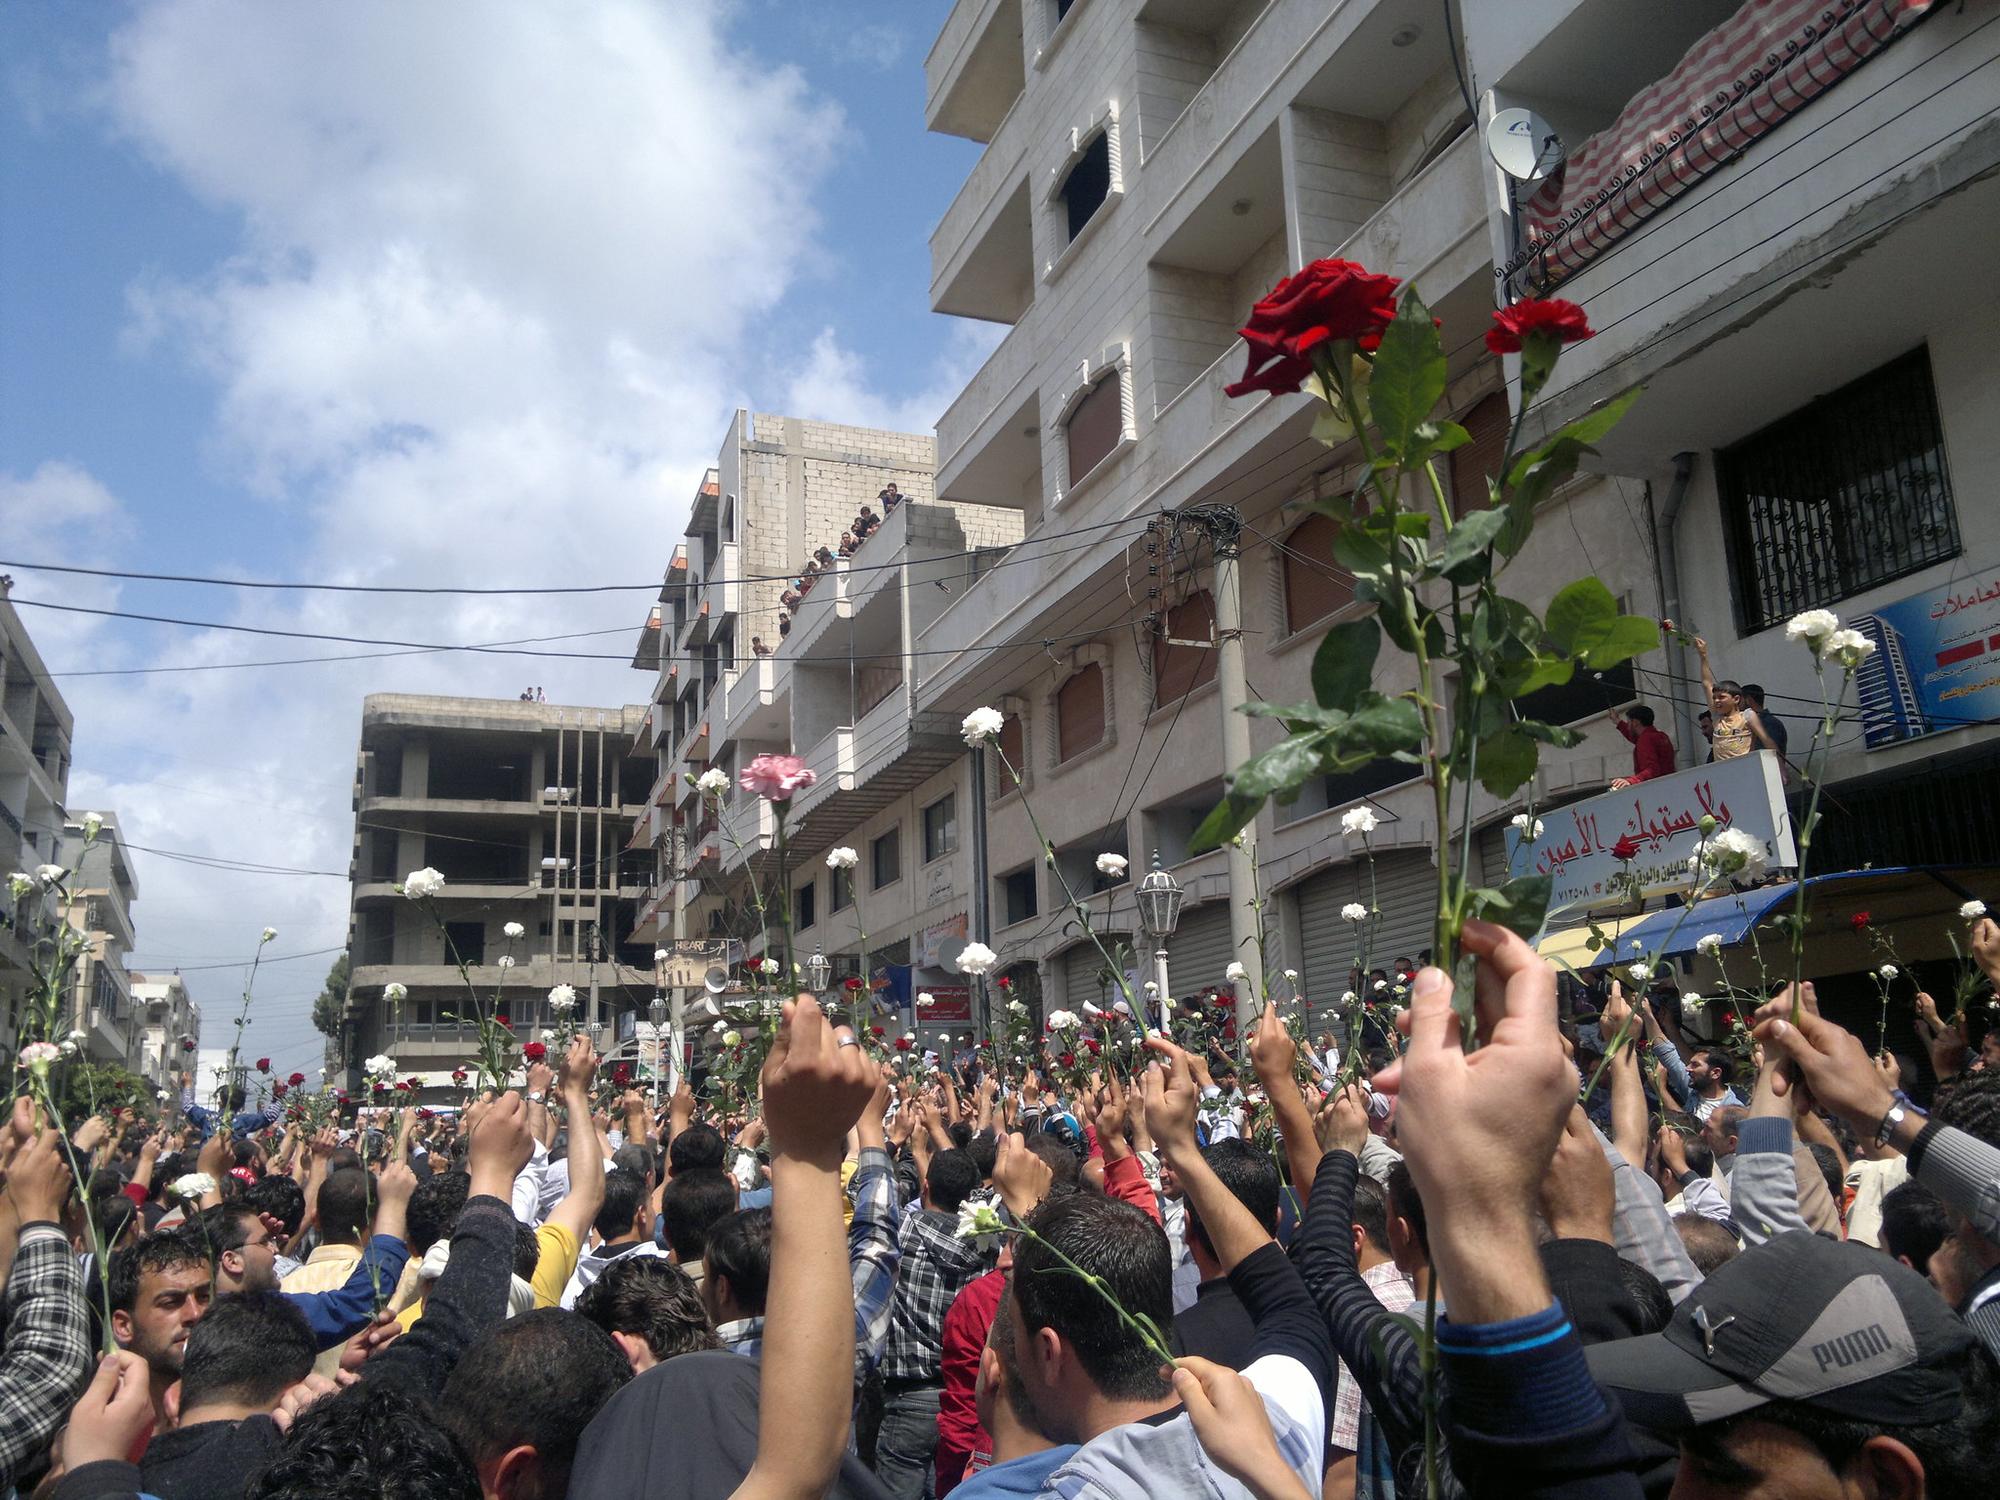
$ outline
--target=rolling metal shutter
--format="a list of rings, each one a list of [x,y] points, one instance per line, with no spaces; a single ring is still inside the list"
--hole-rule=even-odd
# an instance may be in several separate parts
[[[1217,900],[1184,912],[1168,942],[1169,983],[1177,996],[1186,996],[1208,986],[1222,986],[1228,963],[1238,959],[1253,973],[1257,965],[1254,947],[1239,955],[1232,951],[1228,900]],[[1151,951],[1142,953],[1141,980],[1151,977]]]
[[[1301,883],[1297,890],[1304,962],[1301,967],[1308,997],[1314,1006],[1332,1005],[1346,989],[1357,949],[1355,928],[1339,916],[1342,907],[1351,902],[1368,903],[1369,887],[1366,861],[1358,859],[1341,863]],[[1436,873],[1428,851],[1408,850],[1376,856],[1375,888],[1382,914],[1370,941],[1368,966],[1389,969],[1399,956],[1415,960],[1431,945],[1436,901]]]
[[[1113,999],[1122,998],[1116,984],[1108,982],[1104,976],[1105,962],[1096,945],[1085,938],[1064,951],[1057,960],[1056,968],[1062,977],[1063,991],[1058,1003],[1048,1009],[1062,1008],[1077,1012],[1086,1001],[1107,1007]],[[1115,955],[1119,953],[1121,945],[1129,946],[1131,940],[1126,934],[1101,934],[1104,947]]]

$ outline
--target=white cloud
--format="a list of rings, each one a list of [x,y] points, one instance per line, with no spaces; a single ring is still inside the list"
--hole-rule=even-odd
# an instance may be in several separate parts
[[[900,431],[929,432],[1009,330],[1003,325],[954,319],[945,348],[934,363],[922,388],[904,396],[886,396],[860,356],[844,346],[832,328],[821,328],[790,379],[783,398],[786,410],[823,419]]]
[[[112,565],[111,552],[132,534],[128,511],[100,480],[76,464],[50,459],[23,476],[0,470],[0,537],[5,537],[9,553],[29,561],[65,561],[83,566]],[[104,634],[101,617],[34,608],[30,600],[101,609],[116,607],[121,592],[116,581],[83,575],[50,573],[17,566],[10,568],[21,616],[45,661],[56,667]]]
[[[215,455],[269,498],[266,533],[243,546],[288,575],[377,584],[641,582],[663,566],[739,386],[743,344],[816,254],[814,193],[847,126],[798,74],[731,51],[722,0],[492,3],[477,12],[372,0],[282,10],[252,1],[162,0],[126,15],[94,102],[122,138],[242,230],[229,256],[191,279],[149,278],[130,289],[131,347],[197,369],[216,389]],[[650,684],[621,664],[649,601],[644,595],[496,599],[310,594],[187,594],[173,612],[292,630],[422,641],[469,641],[616,630],[549,649],[612,653],[612,663],[436,654],[291,669],[66,681],[79,726],[77,798],[118,808],[135,843],[305,868],[344,869],[352,832],[346,793],[363,694],[385,690],[507,695],[541,682],[551,702],[601,704],[643,698]],[[274,925],[287,952],[338,944],[346,932],[342,881],[223,874],[157,858],[144,864],[140,958],[228,958]],[[790,393],[850,414],[888,407],[898,426],[928,427],[949,396],[945,386],[898,404],[872,396],[855,360],[827,335]],[[176,635],[147,665],[326,656],[366,648],[209,632]],[[322,969],[316,960],[289,971],[280,1060],[302,1063],[318,1044],[303,1020]],[[197,988],[213,1038],[227,1028],[235,974]]]

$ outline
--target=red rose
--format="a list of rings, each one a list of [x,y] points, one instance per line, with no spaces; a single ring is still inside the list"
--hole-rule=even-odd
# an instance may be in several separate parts
[[[895,1045],[897,1050],[906,1052],[912,1049],[912,1042],[909,1037],[905,1036],[897,1038]]]
[[[467,1071],[461,1068],[453,1071],[451,1077],[455,1083],[463,1084],[468,1077]]]
[[[531,1041],[523,1046],[523,1058],[531,1063],[540,1062],[546,1057],[547,1051],[546,1045],[538,1041]]]
[[[293,1072],[286,1081],[291,1087],[297,1087],[303,1085],[307,1081],[305,1075],[300,1072]]]
[[[258,1072],[268,1073],[270,1070],[270,1059],[268,1057],[257,1059],[255,1065]]]
[[[194,1052],[196,1043],[190,1038],[183,1038],[181,1042],[181,1047],[184,1052]]]
[[[1314,372],[1309,352],[1327,341],[1350,340],[1365,350],[1378,346],[1383,329],[1394,319],[1397,278],[1371,273],[1350,260],[1321,259],[1283,280],[1253,308],[1249,323],[1239,331],[1250,348],[1244,379],[1225,388],[1225,395],[1235,397],[1257,391],[1285,394],[1299,390],[1304,379]]]
[[[1003,990],[1011,989],[1013,983],[1011,979],[1005,976],[1001,976],[996,982],[998,987]]]
[[[850,993],[858,993],[862,988],[862,981],[857,977],[849,976],[843,983],[843,988]]]
[[[372,1085],[372,1091],[377,1097],[388,1093],[388,1086],[380,1082],[377,1082]]]
[[[885,1035],[885,1031],[882,1026],[877,1025],[870,1028],[870,1034],[876,1037],[881,1037]]]
[[[410,1091],[412,1087],[411,1083],[407,1080],[397,1082],[394,1086],[395,1090],[406,1092]]]
[[[1095,1038],[1084,1038],[1084,1044],[1089,1051],[1094,1055],[1101,1053],[1101,1043]]]
[[[1622,836],[1612,847],[1611,851],[1615,858],[1622,862],[1628,862],[1638,855],[1641,847],[1638,841],[1629,833]]]
[[[427,1121],[434,1118],[434,1112],[428,1108],[419,1108],[417,1116],[420,1121]]]
[[[1489,351],[1496,355],[1520,352],[1526,339],[1537,335],[1551,339],[1559,346],[1591,338],[1595,332],[1588,326],[1586,313],[1578,304],[1562,299],[1527,299],[1493,314],[1495,326],[1487,331],[1485,339]]]
[[[631,1064],[626,1062],[620,1062],[613,1067],[611,1076],[614,1086],[623,1088],[629,1085],[633,1077]]]
[[[1858,911],[1851,916],[1850,921],[1854,930],[1859,931],[1866,928],[1870,925],[1871,917],[1868,911]]]

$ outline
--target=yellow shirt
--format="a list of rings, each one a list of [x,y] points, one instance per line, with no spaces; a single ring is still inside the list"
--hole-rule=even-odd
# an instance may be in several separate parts
[[[1748,712],[1740,711],[1713,721],[1713,736],[1712,740],[1713,758],[1718,762],[1747,755],[1755,743]]]
[[[285,1292],[322,1292],[336,1290],[345,1285],[362,1259],[361,1247],[354,1245],[323,1245],[313,1251],[305,1263],[281,1281],[280,1289]],[[336,1373],[346,1344],[342,1343],[320,1353],[315,1361],[314,1372],[330,1378]]]
[[[540,1252],[532,1282],[538,1307],[557,1307],[567,1282],[574,1273],[580,1256],[581,1246],[575,1237],[565,1226],[545,1222],[535,1230]],[[398,1322],[406,1332],[422,1317],[423,1305],[421,1299],[398,1314]]]

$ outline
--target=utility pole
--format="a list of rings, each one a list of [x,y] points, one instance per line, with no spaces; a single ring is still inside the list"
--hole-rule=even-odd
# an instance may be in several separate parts
[[[1249,719],[1242,711],[1247,699],[1247,678],[1243,652],[1240,562],[1241,514],[1233,505],[1202,505],[1183,511],[1183,518],[1206,533],[1215,551],[1214,605],[1223,763],[1231,773],[1249,760],[1252,752]],[[1259,961],[1257,950],[1257,914],[1252,905],[1256,889],[1257,825],[1254,819],[1226,846],[1230,896],[1229,910],[1232,960],[1246,966]],[[1247,1037],[1256,1019],[1255,986],[1246,979],[1233,984],[1239,1037]]]
[[[969,753],[971,782],[970,806],[972,845],[972,933],[975,941],[984,942],[991,932],[986,791],[986,761],[983,748],[974,746]],[[973,1023],[976,1036],[992,1034],[992,1019],[989,1013],[989,994],[985,975],[973,976]]]

